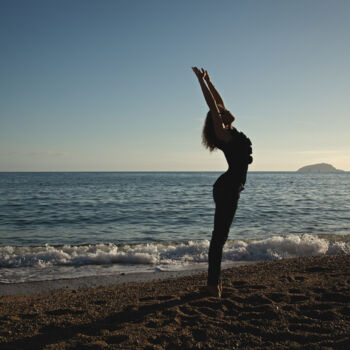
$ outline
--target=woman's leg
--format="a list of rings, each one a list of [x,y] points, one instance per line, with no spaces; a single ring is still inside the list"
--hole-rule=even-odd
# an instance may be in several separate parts
[[[239,197],[239,191],[237,191],[223,187],[214,187],[213,194],[216,207],[215,210],[214,223],[214,227],[210,244],[209,251],[208,283],[207,284],[211,286],[215,286],[219,284],[220,280],[221,263],[223,247],[228,237],[229,230],[235,214]]]

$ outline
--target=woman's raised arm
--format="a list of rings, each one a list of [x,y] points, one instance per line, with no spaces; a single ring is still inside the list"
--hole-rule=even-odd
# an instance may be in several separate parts
[[[201,72],[197,67],[192,67],[192,71],[193,70],[197,77],[203,93],[204,97],[211,112],[214,126],[214,130],[216,135],[218,139],[222,141],[227,142],[231,140],[231,136],[224,130],[219,108],[214,98],[212,93],[208,87],[205,82],[206,76],[206,72],[203,68]]]
[[[218,107],[220,112],[221,112],[227,109],[226,108],[224,104],[224,102],[221,96],[213,84],[211,80],[207,71],[208,70],[204,70],[205,75],[204,78],[210,91],[211,92]]]

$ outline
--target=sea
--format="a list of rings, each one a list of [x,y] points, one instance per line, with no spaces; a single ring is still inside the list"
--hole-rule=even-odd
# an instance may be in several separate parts
[[[3,172],[0,176],[0,283],[13,283],[141,272],[178,271],[206,266],[214,216],[214,203],[212,197],[212,185],[221,173],[215,172],[20,172],[15,173]],[[246,187],[241,194],[238,207],[223,254],[223,263],[239,263],[318,255],[350,254],[350,172],[327,173],[273,172],[249,172]]]

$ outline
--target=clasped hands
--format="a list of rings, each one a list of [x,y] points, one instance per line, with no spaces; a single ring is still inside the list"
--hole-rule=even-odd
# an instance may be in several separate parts
[[[200,69],[196,67],[192,67],[192,69],[195,74],[199,80],[203,79],[204,81],[209,82],[210,82],[210,78],[207,70],[206,70],[202,68]]]

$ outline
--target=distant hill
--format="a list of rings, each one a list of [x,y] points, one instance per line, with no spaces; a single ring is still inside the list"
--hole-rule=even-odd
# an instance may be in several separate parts
[[[297,170],[299,172],[342,172],[343,170],[336,169],[335,167],[330,164],[324,163],[320,163],[318,164],[317,164],[305,166]]]

